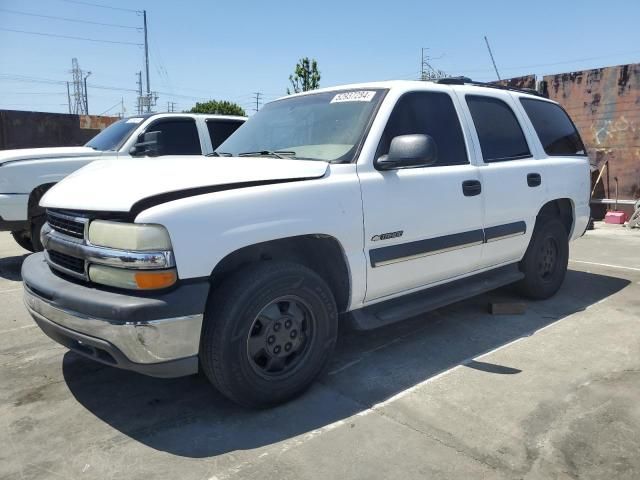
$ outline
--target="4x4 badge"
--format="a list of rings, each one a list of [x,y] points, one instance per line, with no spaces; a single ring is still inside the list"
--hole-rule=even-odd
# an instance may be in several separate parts
[[[382,233],[384,234],[374,235],[371,239],[371,241],[376,242],[376,241],[385,240],[389,240],[389,239],[401,237],[403,235],[403,231],[395,231],[397,232]]]

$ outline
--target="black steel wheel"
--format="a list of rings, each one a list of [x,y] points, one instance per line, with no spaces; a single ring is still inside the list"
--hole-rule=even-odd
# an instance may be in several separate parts
[[[304,300],[296,296],[286,296],[274,300],[262,309],[252,323],[247,340],[247,353],[252,366],[258,374],[271,378],[286,375],[293,371],[303,362],[315,335],[315,317],[310,308]]]
[[[337,334],[337,310],[331,290],[315,272],[305,266],[288,262],[264,261],[244,268],[234,274],[210,295],[204,320],[200,349],[200,361],[203,372],[219,391],[237,403],[252,408],[265,407],[281,403],[303,392],[326,367],[335,345]]]
[[[520,291],[526,296],[536,299],[545,299],[555,294],[559,289],[565,277],[567,268],[569,251],[568,244],[568,233],[562,222],[557,217],[540,217],[537,222],[524,258],[520,263],[520,268],[525,276],[523,280],[519,282]]]

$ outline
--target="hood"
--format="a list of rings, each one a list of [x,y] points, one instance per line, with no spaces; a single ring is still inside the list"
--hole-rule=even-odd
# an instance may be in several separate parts
[[[180,198],[222,190],[272,183],[318,178],[324,176],[328,168],[328,163],[321,161],[311,161],[273,158],[166,156],[168,157],[96,161],[78,170],[50,189],[39,203],[44,207],[77,210],[124,212],[141,209],[142,203],[147,208],[152,205]]]
[[[33,148],[4,150],[0,150],[0,165],[17,161],[46,159],[85,156],[99,156],[103,153],[88,147],[48,147],[46,148]]]

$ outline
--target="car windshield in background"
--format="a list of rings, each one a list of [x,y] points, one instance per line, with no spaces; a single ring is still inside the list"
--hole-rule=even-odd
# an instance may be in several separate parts
[[[119,149],[133,131],[144,119],[140,117],[131,117],[133,118],[124,119],[117,121],[105,129],[84,145],[100,151],[111,151]]]
[[[363,89],[326,92],[286,98],[268,104],[252,117],[215,151],[220,155],[237,155],[272,156],[293,159],[308,159],[335,162],[352,162],[372,117],[386,90],[376,89]]]

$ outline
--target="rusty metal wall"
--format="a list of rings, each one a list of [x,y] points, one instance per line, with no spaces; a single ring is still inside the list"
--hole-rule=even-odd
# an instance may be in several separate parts
[[[604,188],[600,188],[595,197],[615,198],[615,177],[618,177],[619,199],[640,199],[640,64],[630,64],[547,76],[543,77],[543,86],[550,99],[557,101],[566,109],[574,121],[589,151],[590,158],[600,168],[608,160],[608,171],[604,176]]]
[[[0,110],[0,150],[5,149],[62,146],[76,146],[84,144],[103,129],[118,119],[117,117],[81,116],[77,115],[7,110]]]
[[[536,89],[536,74],[522,76],[491,82],[499,85],[517,88],[526,89]]]

